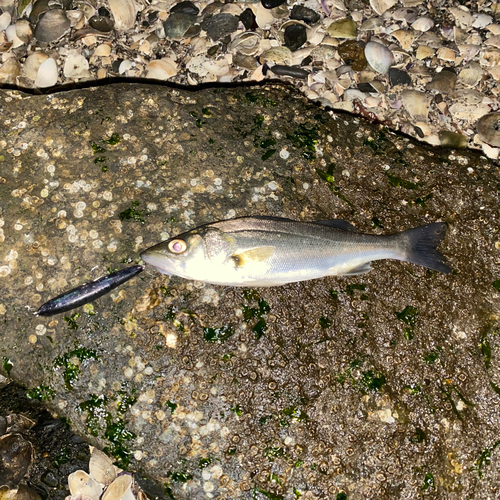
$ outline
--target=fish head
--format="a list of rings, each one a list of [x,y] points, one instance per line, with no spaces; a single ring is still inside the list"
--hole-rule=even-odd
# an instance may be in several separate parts
[[[216,269],[225,262],[230,251],[229,247],[231,243],[228,238],[221,230],[211,227],[202,227],[172,238],[147,249],[141,254],[141,258],[148,264],[152,265],[164,274],[175,275],[190,279],[202,280],[208,278],[207,273]]]

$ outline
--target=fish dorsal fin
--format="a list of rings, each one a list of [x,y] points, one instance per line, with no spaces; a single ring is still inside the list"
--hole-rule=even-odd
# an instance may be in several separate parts
[[[314,221],[315,225],[316,224],[333,227],[334,228],[346,231],[354,232],[358,232],[357,228],[348,222],[344,220],[340,219],[334,219],[330,220],[324,220]]]
[[[260,262],[264,261],[269,258],[274,254],[275,250],[275,246],[263,246],[255,248],[240,252],[236,251],[231,257],[235,264],[235,267],[243,267],[247,264],[253,262]]]
[[[366,273],[372,270],[371,263],[372,262],[367,262],[349,270],[348,272],[344,273],[343,274],[347,276],[352,275],[357,275]]]

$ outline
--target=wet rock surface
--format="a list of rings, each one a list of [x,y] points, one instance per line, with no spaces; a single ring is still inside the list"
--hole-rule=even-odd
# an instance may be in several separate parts
[[[119,463],[154,478],[171,498],[333,498],[345,491],[347,498],[417,499],[423,494],[452,499],[495,496],[500,478],[497,466],[500,407],[499,322],[500,275],[499,196],[500,175],[497,164],[468,150],[432,149],[351,116],[329,113],[311,104],[290,88],[274,86],[189,91],[142,85],[116,85],[35,97],[11,91],[1,91],[2,116],[0,170],[0,265],[2,338],[0,356],[2,373],[25,385],[53,412],[66,418],[73,430],[115,457]],[[31,315],[43,302],[65,290],[137,261],[140,250],[204,222],[252,214],[283,216],[303,220],[345,218],[363,232],[389,233],[444,219],[450,227],[441,248],[454,272],[447,276],[412,265],[393,261],[376,262],[370,274],[317,280],[268,289],[244,289],[206,285],[150,272],[71,314],[44,319]],[[56,480],[44,476],[46,486]]]

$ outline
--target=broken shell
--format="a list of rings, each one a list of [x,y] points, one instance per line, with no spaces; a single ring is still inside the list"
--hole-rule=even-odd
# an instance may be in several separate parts
[[[10,433],[0,437],[0,460],[1,474],[0,485],[5,485],[11,487],[15,487],[20,480],[25,476],[33,462],[34,451],[32,443],[24,438],[21,434],[15,433]],[[9,59],[0,69],[1,70],[9,61],[16,62],[15,60]]]
[[[36,52],[29,55],[26,59],[23,65],[22,70],[23,74],[30,79],[34,81],[37,77],[37,73],[41,64],[48,59],[48,55],[42,52]]]
[[[376,42],[369,42],[365,47],[365,56],[367,61],[374,70],[382,74],[386,74],[389,70],[394,61],[394,57],[392,53],[388,48],[381,44]]]
[[[255,9],[256,22],[259,27],[263,30],[269,30],[275,21],[275,19],[270,9],[266,9],[260,1]],[[250,4],[253,5],[255,4]]]
[[[135,497],[132,491],[133,477],[129,474],[124,474],[117,477],[110,485],[102,496],[102,500],[135,500]]]
[[[0,15],[0,31],[4,31],[10,25],[11,21],[11,16],[9,12],[4,12],[4,13]]]
[[[434,25],[434,21],[431,19],[426,17],[422,17],[420,18],[419,18],[411,25],[413,29],[418,31],[425,32],[432,28]]]
[[[397,39],[401,46],[404,50],[408,50],[411,46],[412,45],[414,40],[415,40],[416,35],[413,31],[405,30],[396,30],[398,31],[394,31],[391,35],[395,37]]]
[[[415,90],[404,90],[401,94],[401,98],[404,106],[412,118],[420,121],[427,122],[428,113],[430,104],[432,97],[431,95]]]
[[[475,20],[472,25],[472,27],[482,29],[489,25],[489,24],[493,22],[493,20],[492,16],[482,13],[480,13]]]
[[[53,58],[49,58],[41,63],[38,70],[35,80],[35,86],[40,88],[44,88],[53,86],[57,83],[58,75],[58,70],[56,62]]]
[[[130,29],[134,27],[137,10],[136,9],[136,2],[133,0],[109,0],[109,6],[113,15],[115,23],[115,26],[118,31],[125,31]]]
[[[337,20],[330,24],[327,29],[327,33],[331,36],[335,38],[355,39],[357,36],[357,26],[355,22],[347,18]]]
[[[16,33],[17,37],[25,44],[29,43],[33,35],[33,32],[30,24],[28,20],[21,19],[17,21],[15,25]]]
[[[12,84],[16,84],[16,80],[17,76],[19,76],[21,71],[20,66],[16,59],[11,57],[0,67],[0,83]]]
[[[103,489],[101,485],[96,481],[88,474],[82,470],[78,470],[68,476],[68,484],[71,494],[75,495],[79,494],[87,496],[97,500],[100,498]]]
[[[479,61],[482,66],[489,67],[494,67],[499,65],[500,61],[500,50],[494,49],[489,48],[480,52],[480,56]]]
[[[108,43],[105,43],[101,44],[97,47],[96,48],[93,54],[93,56],[100,57],[106,57],[110,55],[111,53],[111,47]]]
[[[176,75],[178,71],[177,63],[171,59],[165,58],[164,59],[156,60],[150,62],[146,67],[146,77],[159,80],[167,80],[172,77]]]
[[[111,459],[103,452],[97,448],[93,447],[89,463],[89,472],[93,479],[106,486],[112,483],[116,477],[116,469]]]
[[[36,27],[34,35],[38,41],[47,43],[58,39],[63,36],[66,31],[70,28],[70,21],[62,9],[52,9],[41,15]]]
[[[469,87],[473,87],[477,85],[481,79],[483,75],[483,71],[479,64],[475,63],[471,63],[468,67],[463,68],[459,73],[458,80],[466,86]]]
[[[370,5],[375,12],[379,15],[381,15],[396,4],[398,0],[370,0]]]
[[[66,58],[63,70],[64,76],[68,78],[85,78],[90,76],[89,67],[89,63],[85,57],[76,51],[71,51]]]
[[[480,118],[477,124],[477,131],[480,139],[484,142],[492,146],[500,147],[500,112],[496,112],[492,113],[489,113]]]
[[[277,64],[290,65],[292,61],[292,52],[286,47],[281,46],[279,47],[274,47],[268,50],[262,54],[261,58],[265,61],[272,64]]]
[[[236,36],[229,46],[230,50],[245,55],[255,55],[259,53],[260,49],[260,43],[261,37],[257,33],[251,32],[245,32],[240,35]]]
[[[456,55],[454,51],[453,50],[446,47],[442,47],[438,49],[437,53],[437,57],[442,60],[451,62],[455,61]]]
[[[473,24],[474,20],[473,16],[468,12],[468,9],[464,8],[457,7],[453,7],[448,10],[454,17],[456,22],[461,28],[466,29],[470,27]]]

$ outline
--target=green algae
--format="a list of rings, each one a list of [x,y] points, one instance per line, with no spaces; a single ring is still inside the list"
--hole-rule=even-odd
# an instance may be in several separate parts
[[[85,348],[81,346],[61,356],[56,357],[54,361],[54,368],[63,368],[63,377],[67,389],[71,390],[75,382],[78,378],[81,372],[81,364],[87,360],[99,360],[100,358],[95,350]]]
[[[277,458],[281,458],[286,456],[286,452],[284,448],[282,447],[276,447],[270,446],[264,449],[264,455],[268,460],[269,462],[273,462]]]
[[[242,296],[248,301],[257,301],[257,307],[252,307],[249,305],[242,305],[242,311],[245,322],[249,323],[255,320],[257,320],[251,329],[255,334],[257,340],[263,336],[267,330],[268,326],[265,317],[270,311],[270,306],[264,299],[260,298],[256,291],[245,291]]]
[[[500,279],[496,280],[492,283],[493,288],[497,291],[500,292]]]
[[[427,490],[431,490],[435,489],[435,482],[433,474],[429,472],[427,472],[424,477],[424,479],[422,489],[426,491]]]
[[[171,413],[172,414],[173,414],[178,405],[176,403],[172,402],[169,400],[167,400],[165,404],[165,406],[166,406],[170,409]]]
[[[10,376],[10,374],[13,367],[13,364],[9,358],[5,357],[3,357],[3,360],[2,365],[3,369],[7,375],[9,378]]]
[[[252,500],[259,500],[259,498],[256,494],[260,494],[267,498],[271,500],[284,500],[285,497],[282,495],[276,494],[262,489],[257,487],[256,486],[253,490],[252,495]]]
[[[386,174],[388,178],[389,184],[393,187],[398,187],[410,190],[414,190],[418,189],[422,186],[421,185],[417,183],[413,183],[409,181],[403,179],[397,176],[392,175],[388,172],[386,172]]]
[[[40,385],[32,389],[28,389],[26,392],[27,397],[32,400],[37,400],[41,402],[45,401],[49,401],[53,399],[56,394],[56,391],[48,386]]]
[[[137,210],[137,207],[141,204],[137,201],[134,201],[129,209],[127,209],[118,214],[120,220],[132,220],[136,222],[145,223],[144,217],[151,215],[151,211],[147,209]]]
[[[232,406],[229,410],[237,415],[238,417],[242,415],[243,411],[240,406],[239,404],[238,404],[233,407]]]
[[[199,468],[202,469],[207,467],[212,463],[212,459],[211,457],[208,457],[204,458],[200,458],[198,464],[199,464]]]
[[[473,470],[477,471],[479,478],[483,478],[484,472],[483,467],[490,465],[491,461],[491,455],[494,450],[500,445],[500,440],[498,440],[490,447],[483,450],[478,458],[475,463]]]
[[[332,321],[328,318],[324,316],[322,316],[319,320],[318,322],[321,328],[324,329],[331,327],[332,323]]]
[[[224,326],[219,328],[209,328],[205,327],[203,330],[203,336],[206,341],[216,343],[214,342],[222,343],[229,339],[235,333],[234,329],[230,326]]]
[[[113,133],[108,140],[103,140],[103,142],[109,145],[111,145],[113,146],[121,142],[121,141],[120,137],[118,133]]]
[[[379,371],[369,370],[362,373],[362,377],[360,381],[361,385],[374,392],[378,392],[386,382],[386,379],[383,373]]]

